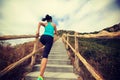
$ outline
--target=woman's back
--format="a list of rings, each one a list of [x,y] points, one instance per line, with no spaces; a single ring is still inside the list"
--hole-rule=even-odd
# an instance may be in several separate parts
[[[45,27],[44,35],[49,35],[53,37],[54,37],[54,27],[51,22],[50,23],[49,21]]]

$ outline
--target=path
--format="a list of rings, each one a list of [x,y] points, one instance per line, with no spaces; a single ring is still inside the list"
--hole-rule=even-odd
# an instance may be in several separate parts
[[[77,76],[73,73],[73,67],[74,66],[70,65],[70,60],[68,58],[66,50],[61,38],[54,43],[48,59],[48,62],[45,74],[45,80],[77,80]],[[30,73],[26,75],[25,80],[36,80],[39,74],[39,70],[40,64],[36,64],[34,67],[33,72]]]

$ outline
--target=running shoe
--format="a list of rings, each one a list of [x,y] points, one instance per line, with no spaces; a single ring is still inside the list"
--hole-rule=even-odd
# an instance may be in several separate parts
[[[40,76],[38,76],[37,80],[42,80],[44,79]]]

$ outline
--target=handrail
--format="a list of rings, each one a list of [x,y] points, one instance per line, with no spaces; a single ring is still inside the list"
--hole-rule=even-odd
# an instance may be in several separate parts
[[[36,58],[32,58],[35,56],[34,54],[40,50],[42,48],[38,49],[37,48],[37,44],[38,38],[36,38],[35,41],[33,51],[28,55],[24,57],[18,61],[11,64],[5,68],[1,71],[0,72],[0,77],[1,77],[9,71],[13,69],[17,66],[19,65],[29,58],[32,57],[31,60],[32,59],[31,61],[32,65],[33,65],[35,60],[32,60]],[[0,40],[6,40],[13,39],[26,38],[35,38],[35,35],[19,35],[15,36],[17,35],[12,36],[14,35],[10,35],[8,36],[0,36]]]
[[[3,35],[5,36],[0,36],[0,40],[7,40],[14,39],[27,38],[35,38],[35,35]]]
[[[75,37],[84,38],[110,38],[119,37],[120,39],[120,31],[116,32],[103,32],[105,31],[101,32],[97,34],[88,34],[80,35],[80,34]],[[67,35],[70,37],[74,37],[74,35]]]
[[[68,45],[74,53],[85,66],[87,69],[92,75],[96,80],[104,80],[102,76],[99,74],[98,73],[85,59],[80,55],[79,51],[78,51],[72,47],[68,41],[67,42],[68,38],[66,41],[65,37],[71,36],[67,34],[66,36],[65,33],[62,37],[63,41],[67,44],[65,45]],[[78,34],[77,36],[75,32],[74,38],[75,36],[78,37]]]
[[[33,50],[30,54],[15,62],[11,64],[5,68],[1,71],[0,72],[0,77],[1,77],[11,70],[18,66],[26,60],[31,57],[31,63],[30,64],[31,66],[34,65],[35,61],[35,54],[41,50],[41,49],[45,47],[42,45],[41,48],[37,49],[38,45],[38,37],[37,39],[35,35],[7,35],[5,36],[0,36],[0,40],[4,40],[15,39],[27,38],[35,38],[35,41],[34,42],[34,46]]]

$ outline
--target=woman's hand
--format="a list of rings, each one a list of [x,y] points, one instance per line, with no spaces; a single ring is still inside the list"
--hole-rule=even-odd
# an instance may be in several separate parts
[[[38,38],[39,37],[39,33],[37,32],[36,34],[36,38]]]
[[[58,33],[56,32],[53,34],[58,35]]]

